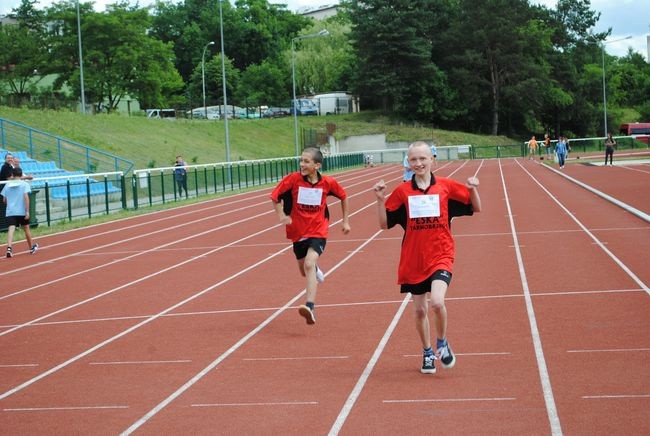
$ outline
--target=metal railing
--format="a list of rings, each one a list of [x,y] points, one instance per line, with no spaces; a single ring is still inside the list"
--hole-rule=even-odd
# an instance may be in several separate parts
[[[0,148],[25,152],[29,157],[38,161],[54,161],[59,168],[71,171],[77,170],[89,173],[95,173],[115,171],[120,171],[127,173],[133,168],[134,163],[126,159],[53,135],[43,132],[15,122],[0,118]]]

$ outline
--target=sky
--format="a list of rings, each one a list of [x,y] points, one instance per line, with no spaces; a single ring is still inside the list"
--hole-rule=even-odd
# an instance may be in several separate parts
[[[607,53],[618,56],[625,56],[629,47],[648,59],[648,52],[647,37],[650,33],[650,16],[648,4],[648,0],[591,0],[591,9],[601,12],[601,17],[595,28],[596,32],[602,32],[611,27],[612,31],[609,41],[605,46]],[[270,0],[270,3],[287,4],[289,10],[296,11],[302,8],[324,5],[337,4],[338,0]],[[20,4],[20,0],[0,0],[0,15],[5,15]],[[106,4],[114,3],[116,0],[94,0],[95,11],[103,11]],[[532,3],[544,4],[548,7],[554,7],[556,0],[528,0]],[[44,8],[57,0],[40,0],[36,5],[40,8]],[[155,0],[139,0],[139,6],[153,4]],[[131,4],[135,4],[137,0],[129,0]],[[620,40],[629,36],[633,38]]]

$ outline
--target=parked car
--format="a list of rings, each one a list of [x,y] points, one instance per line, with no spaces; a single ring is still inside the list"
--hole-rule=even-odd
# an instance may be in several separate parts
[[[271,107],[267,109],[262,113],[262,117],[267,118],[272,118],[285,117],[290,115],[290,110],[287,108]]]

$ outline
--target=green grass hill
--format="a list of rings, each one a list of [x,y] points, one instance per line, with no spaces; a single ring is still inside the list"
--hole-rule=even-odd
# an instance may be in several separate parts
[[[223,121],[177,119],[173,121],[115,114],[84,115],[76,112],[0,107],[0,117],[29,126],[38,130],[131,160],[135,163],[136,168],[159,167],[172,164],[176,155],[182,155],[190,165],[226,161],[225,130]],[[341,138],[353,135],[385,133],[388,141],[412,141],[418,139],[433,139],[437,145],[457,145],[462,144],[485,145],[496,145],[511,144],[520,142],[507,137],[469,134],[461,132],[447,131],[405,122],[397,122],[373,112],[363,112],[354,114],[299,118],[299,126],[325,132],[327,123],[334,123],[336,128],[335,136]],[[272,119],[228,120],[231,160],[271,158],[291,156],[295,154],[293,117]]]

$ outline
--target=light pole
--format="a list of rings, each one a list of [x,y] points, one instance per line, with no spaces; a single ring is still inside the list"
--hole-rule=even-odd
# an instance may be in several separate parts
[[[225,68],[224,38],[223,25],[223,19],[222,6],[223,0],[219,0],[220,26],[221,59],[222,73],[223,102],[224,106],[224,125],[225,131],[226,153],[226,162],[230,162],[230,155],[229,132],[228,127],[227,104],[226,79]],[[230,170],[227,175],[230,177]]]
[[[605,67],[605,46],[610,43],[617,42],[633,38],[631,36],[627,36],[627,37],[614,40],[607,41],[603,41],[601,45],[602,63],[602,76],[603,98],[604,124],[604,137],[606,138],[608,133],[607,116],[607,109],[606,90]]]
[[[78,45],[79,55],[80,77],[80,83],[81,105],[82,113],[84,114],[86,113],[85,102],[84,80],[83,71],[83,64],[81,32],[80,22],[79,1],[77,0],[76,3],[77,25],[78,31]]]
[[[205,45],[203,50],[201,66],[202,68],[202,93],[203,99],[204,115],[207,120],[206,92],[205,83],[205,56],[206,50],[210,45],[214,45],[214,41],[210,41]]]
[[[291,49],[292,71],[292,75],[293,103],[294,131],[296,156],[300,156],[300,150],[298,138],[297,104],[296,97],[295,65],[295,41],[316,37],[329,36],[330,34],[325,28],[317,33],[306,35],[294,37],[291,41]]]

